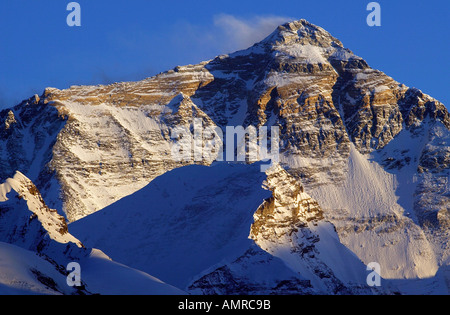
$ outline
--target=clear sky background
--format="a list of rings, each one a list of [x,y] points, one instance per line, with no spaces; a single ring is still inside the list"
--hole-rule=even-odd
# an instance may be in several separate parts
[[[405,85],[418,88],[443,102],[449,109],[450,99],[448,91],[450,79],[449,56],[450,0],[380,0],[382,27],[369,27],[366,23],[368,0],[269,0],[232,0],[226,1],[206,0],[81,0],[77,1],[81,6],[81,27],[70,27],[66,24],[68,0],[1,0],[0,7],[0,108],[10,107],[35,94],[41,94],[45,87],[67,88],[72,85],[105,84],[120,81],[134,81],[146,78],[179,65],[192,64],[211,59],[218,55],[245,48],[262,39],[274,30],[277,25],[291,20],[303,18],[325,29],[342,41],[345,46],[367,61],[371,67],[382,71]]]

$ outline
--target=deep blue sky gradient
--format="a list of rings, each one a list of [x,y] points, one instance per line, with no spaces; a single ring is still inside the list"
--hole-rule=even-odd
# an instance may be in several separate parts
[[[193,64],[239,48],[233,38],[232,29],[225,29],[215,24],[217,17],[227,15],[250,24],[258,18],[274,18],[305,19],[325,29],[343,42],[344,46],[365,59],[371,67],[379,69],[405,85],[418,88],[449,106],[450,100],[448,89],[450,76],[449,61],[450,2],[437,0],[386,0],[378,1],[382,9],[382,27],[370,27],[366,23],[368,0],[347,0],[343,1],[327,0],[308,1],[296,0],[252,0],[207,1],[167,0],[163,1],[145,0],[78,0],[82,10],[82,27],[69,28],[66,23],[68,0],[9,0],[0,2],[0,109],[14,105],[36,93],[40,95],[45,87],[67,88],[72,85],[87,84],[104,84],[119,81],[139,80],[180,65]]]

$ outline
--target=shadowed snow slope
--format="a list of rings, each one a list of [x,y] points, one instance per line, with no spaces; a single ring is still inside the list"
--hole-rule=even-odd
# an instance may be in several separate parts
[[[91,245],[102,250],[115,260],[145,271],[153,270],[155,276],[179,287],[185,287],[192,278],[204,270],[226,258],[235,258],[246,251],[253,241],[248,238],[254,211],[270,193],[262,188],[261,184],[264,179],[264,173],[260,173],[258,167],[252,166],[254,172],[247,172],[247,167],[243,165],[218,165],[214,167],[191,166],[174,170],[156,179],[145,188],[130,196],[126,197],[101,211],[71,224],[70,231]]]
[[[340,242],[332,224],[324,221],[318,204],[305,193],[299,182],[279,166],[272,167],[267,174],[260,172],[260,162],[252,165],[216,163],[211,166],[188,166],[171,171],[159,177],[142,190],[119,201],[107,208],[69,225],[70,231],[89,246],[99,248],[117,261],[152,274],[166,282],[195,293],[256,294],[300,294],[311,293],[345,294],[371,292],[365,283],[366,277],[366,266]]]

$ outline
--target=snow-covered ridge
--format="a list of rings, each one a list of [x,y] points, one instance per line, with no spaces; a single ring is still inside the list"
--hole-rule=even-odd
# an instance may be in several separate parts
[[[87,249],[79,240],[69,233],[65,219],[54,210],[48,208],[34,184],[19,171],[0,186],[0,295],[9,294],[43,294],[47,295],[104,294],[184,294],[184,292],[166,284],[158,279],[138,270],[133,269],[115,262],[101,251],[96,249]],[[81,266],[82,287],[71,287],[67,283],[66,263],[75,262]]]
[[[0,184],[0,203],[11,204],[10,198],[17,198],[26,202],[26,206],[29,213],[29,220],[38,220],[42,228],[51,240],[55,241],[62,244],[73,243],[79,247],[83,246],[80,241],[68,233],[67,222],[66,224],[65,218],[58,214],[56,210],[50,209],[45,203],[36,187],[28,178],[18,171],[17,171],[14,177],[7,179],[5,183]],[[9,211],[22,212],[24,209],[14,208]],[[5,215],[4,213],[1,220],[5,220]],[[10,215],[14,216],[19,213],[13,213]],[[29,236],[25,235],[22,237],[26,238]],[[13,190],[14,194],[10,194]],[[15,222],[10,223],[15,224]]]

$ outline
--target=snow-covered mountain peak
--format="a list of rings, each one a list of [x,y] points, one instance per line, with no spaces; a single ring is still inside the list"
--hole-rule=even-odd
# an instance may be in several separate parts
[[[270,43],[276,45],[302,44],[304,45],[308,44],[320,47],[328,47],[332,46],[339,47],[343,47],[342,43],[328,32],[322,28],[311,23],[303,19],[297,21],[293,21],[279,26],[276,30],[263,41],[263,43]]]
[[[304,20],[281,25],[266,39],[247,49],[194,65],[181,66],[142,81],[90,86],[76,86],[63,90],[47,88],[42,96],[34,96],[11,109],[0,111],[0,183],[0,234],[0,240],[33,250],[38,249],[43,238],[65,243],[64,220],[52,209],[56,209],[76,226],[88,221],[94,222],[79,230],[89,238],[95,238],[119,257],[132,246],[139,254],[150,223],[159,222],[152,231],[151,245],[160,250],[161,235],[172,235],[170,242],[186,241],[197,236],[202,241],[206,228],[215,232],[221,226],[220,243],[231,240],[226,235],[236,233],[235,219],[245,214],[246,220],[237,243],[249,250],[238,259],[201,277],[191,289],[203,292],[218,292],[237,276],[242,281],[245,269],[263,259],[271,269],[270,257],[277,257],[292,270],[279,279],[289,279],[294,271],[303,276],[293,278],[287,291],[298,289],[296,283],[308,293],[311,287],[302,282],[307,278],[320,291],[346,293],[339,289],[341,282],[348,288],[358,289],[365,285],[364,274],[352,279],[345,267],[348,263],[365,272],[365,263],[376,260],[384,267],[384,278],[414,277],[433,277],[448,260],[450,137],[450,116],[444,105],[417,89],[407,87],[368,65],[363,59],[355,55],[325,30]],[[193,164],[211,165],[217,153],[198,161],[194,154],[182,161],[174,159],[173,149],[181,146],[184,138],[193,147],[202,149],[213,142],[204,131],[202,144],[183,136],[194,132],[199,121],[208,129],[242,126],[279,127],[279,164],[264,174],[258,169],[231,164],[208,168],[184,167]],[[177,264],[185,248],[180,245],[177,253],[167,253],[167,263],[160,266],[165,271],[169,263]],[[121,223],[99,229],[107,209],[115,212],[110,219]],[[135,230],[137,218],[150,217],[125,245],[124,236]],[[246,247],[252,219],[254,247]],[[203,256],[192,257],[192,250],[186,252],[194,267]],[[168,222],[182,228],[175,237]],[[202,255],[206,247],[195,241],[193,245]],[[245,206],[250,193],[256,194],[252,206]],[[142,210],[159,203],[165,206],[148,212]],[[190,221],[198,235],[185,228]],[[174,249],[174,245],[165,243],[161,250]],[[180,222],[167,215],[175,210]],[[335,251],[341,262],[326,253]],[[236,293],[245,290],[245,285],[234,288]],[[127,223],[121,218],[135,213]],[[145,260],[134,267],[149,266]],[[210,223],[213,216],[217,218],[216,227]],[[322,278],[332,279],[324,287]],[[247,292],[264,292],[257,287]],[[114,234],[107,240],[102,240],[107,233]],[[172,277],[174,269],[168,269],[168,278]],[[359,258],[350,259],[349,250]],[[197,217],[205,220],[201,227]],[[175,134],[180,128],[187,133]],[[188,286],[190,278],[181,283]]]

